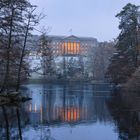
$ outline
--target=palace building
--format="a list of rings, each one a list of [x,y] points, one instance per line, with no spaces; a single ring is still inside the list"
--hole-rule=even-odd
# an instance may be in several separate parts
[[[78,55],[82,55],[86,56],[90,48],[96,47],[98,44],[97,39],[90,37],[79,37],[72,35],[70,36],[48,36],[48,41],[49,45],[53,48],[53,52],[58,55],[61,56],[69,56],[74,57]]]
[[[51,50],[53,57],[53,58],[55,65],[53,63],[53,68],[54,66],[57,70],[56,71],[62,74],[63,72],[64,74],[64,69],[67,70],[67,66],[68,62],[72,59],[75,62],[74,67],[76,67],[80,69],[80,66],[79,66],[82,62],[83,71],[86,71],[86,62],[88,58],[89,54],[91,54],[92,50],[98,46],[99,44],[97,40],[97,39],[90,37],[78,37],[73,35],[69,36],[60,36],[48,35],[46,39],[47,41],[47,45]],[[49,57],[47,54],[51,53],[49,51],[48,53],[45,49],[46,46],[40,46],[39,42],[38,46],[34,45],[32,46],[36,46],[35,48],[31,49],[31,51],[29,57],[29,62],[31,66],[31,69],[34,69],[39,67],[41,68],[42,66],[42,62],[44,62],[44,69],[39,69],[38,68],[38,72],[33,74],[33,76],[36,80],[37,77],[41,77],[37,74],[45,73],[43,72],[47,69],[45,65],[49,62],[45,62],[48,61]],[[40,37],[38,36],[34,36],[32,41],[35,45],[35,42],[38,42]],[[40,51],[37,50],[40,50],[40,47],[45,48]],[[47,53],[45,54],[46,51]]]

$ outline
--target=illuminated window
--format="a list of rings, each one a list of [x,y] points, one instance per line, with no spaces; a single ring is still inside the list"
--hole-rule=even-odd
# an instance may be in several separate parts
[[[60,46],[62,47],[60,47],[61,49],[61,53],[64,54],[76,54],[80,53],[80,43],[72,42],[64,42],[66,43],[62,43]]]
[[[70,55],[71,49],[71,45],[68,41],[68,52]]]
[[[74,54],[77,54],[76,47],[76,43],[74,41]]]
[[[71,54],[74,54],[74,46],[72,41],[71,46]]]
[[[68,50],[68,44],[69,43],[65,42],[65,54],[67,54]]]
[[[77,43],[77,54],[80,53],[80,43]]]

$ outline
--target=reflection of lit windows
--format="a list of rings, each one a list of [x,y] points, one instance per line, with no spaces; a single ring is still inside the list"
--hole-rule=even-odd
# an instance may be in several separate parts
[[[64,120],[69,122],[74,121],[76,121],[80,119],[80,110],[78,108],[75,107],[69,108],[64,112],[65,113],[61,115],[65,116],[63,119]],[[66,115],[64,115],[64,114],[65,114]]]

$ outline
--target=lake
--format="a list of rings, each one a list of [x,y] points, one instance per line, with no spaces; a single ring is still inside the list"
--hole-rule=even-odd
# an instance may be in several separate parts
[[[71,84],[31,84],[22,86],[22,91],[24,95],[27,95],[32,98],[32,100],[24,103],[18,107],[14,106],[9,107],[5,106],[0,108],[0,139],[3,140],[9,139],[14,140],[18,140],[21,133],[23,140],[122,140],[129,139],[130,132],[126,131],[128,126],[127,125],[125,129],[125,121],[123,118],[131,122],[129,115],[136,114],[132,117],[130,117],[135,119],[139,112],[140,111],[131,111],[123,110],[123,113],[115,109],[118,107],[120,102],[117,97],[112,94],[112,87],[108,84],[98,84],[94,85],[88,84]],[[131,138],[139,138],[139,132],[135,135]],[[139,117],[134,121],[139,122]],[[119,123],[123,124],[123,128]],[[138,130],[134,130],[135,133]]]

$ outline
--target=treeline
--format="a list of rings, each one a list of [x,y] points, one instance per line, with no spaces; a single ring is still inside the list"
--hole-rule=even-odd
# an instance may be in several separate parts
[[[139,55],[140,47],[139,49],[140,43],[140,20],[139,22],[140,17],[139,6],[134,5],[130,3],[128,3],[116,16],[119,20],[120,21],[119,24],[120,33],[118,37],[117,36],[116,44],[115,46],[117,51],[116,52],[111,59],[111,62],[108,68],[107,75],[108,78],[110,82],[114,83],[117,85],[126,83],[132,76],[132,75],[136,70],[139,66]]]
[[[0,93],[6,90],[9,90],[10,86],[14,86],[17,92],[19,89],[22,81],[24,81],[29,75],[29,68],[28,64],[25,60],[25,57],[28,52],[29,48],[27,50],[27,43],[29,40],[28,36],[31,36],[31,32],[34,28],[39,22],[42,16],[40,15],[35,14],[35,9],[36,11],[37,6],[33,5],[27,0],[1,0],[0,3]]]

